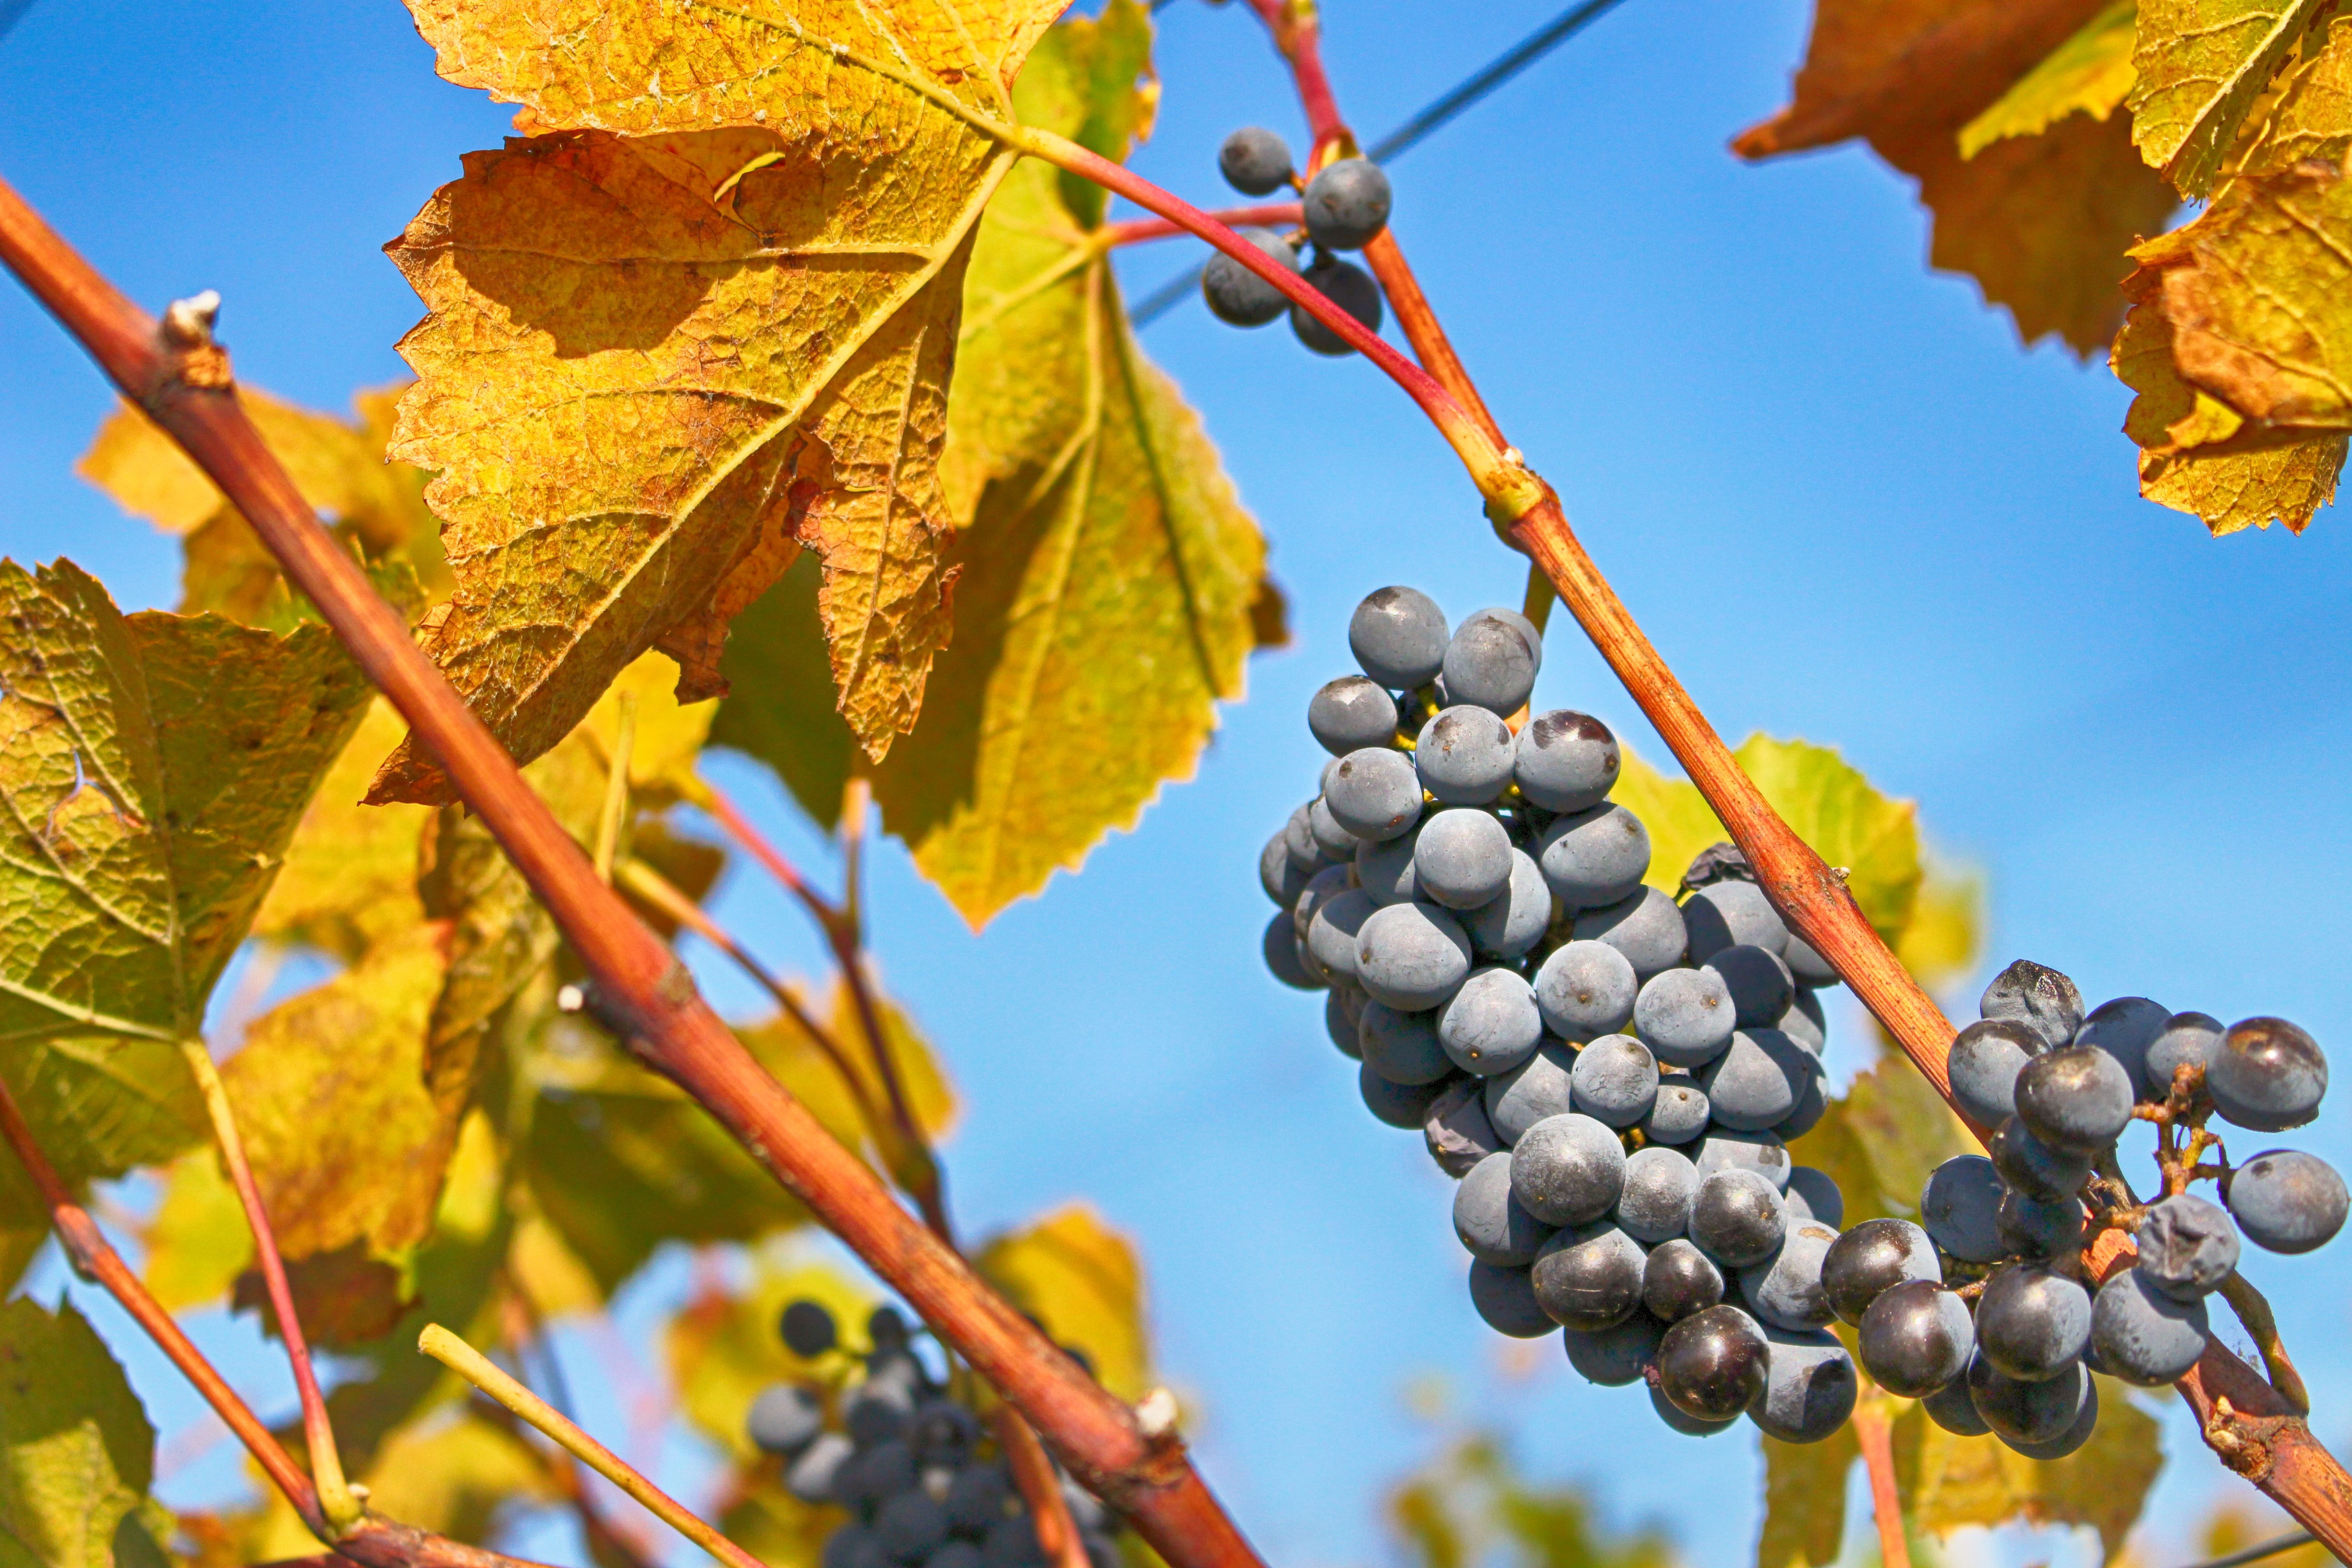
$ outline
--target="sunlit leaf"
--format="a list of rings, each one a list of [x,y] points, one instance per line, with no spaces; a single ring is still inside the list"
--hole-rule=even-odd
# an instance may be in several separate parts
[[[364,1242],[352,1242],[333,1249],[287,1259],[286,1273],[297,1316],[310,1344],[338,1351],[363,1347],[390,1334],[418,1300],[407,1291],[402,1268],[370,1252]],[[236,1279],[231,1300],[236,1310],[257,1314],[266,1335],[283,1337],[266,1282],[257,1268],[249,1268]]]
[[[1150,1348],[1140,1262],[1134,1244],[1087,1206],[1073,1205],[1034,1224],[993,1237],[974,1258],[978,1268],[1012,1303],[1035,1317],[1056,1343],[1083,1352],[1103,1386],[1129,1404],[1139,1400],[1150,1387]]]
[[[1891,1055],[1855,1077],[1843,1096],[1831,1103],[1821,1122],[1789,1146],[1793,1162],[1826,1171],[1844,1195],[1846,1226],[1880,1216],[1916,1220],[1920,1194],[1929,1173],[1949,1157],[1979,1151],[1978,1144],[1925,1078],[1906,1059]]]
[[[1498,1437],[1480,1434],[1459,1441],[1390,1491],[1386,1511],[1391,1530],[1412,1568],[1468,1568],[1496,1562],[1513,1568],[1667,1568],[1678,1560],[1667,1538],[1651,1528],[1620,1535],[1598,1522],[1596,1503],[1583,1489],[1572,1485],[1543,1485],[1523,1477],[1513,1456]]]
[[[870,983],[881,1029],[917,1126],[934,1142],[952,1130],[958,1109],[953,1088],[941,1065],[909,1016],[880,991],[878,981]],[[846,1053],[873,1096],[881,1097],[885,1090],[854,994],[846,984],[837,979],[830,994],[826,1027]],[[814,1076],[814,1067],[801,1069],[800,1077]],[[782,1079],[785,1071],[772,1066]]]
[[[818,603],[822,573],[813,556],[802,556],[735,622],[721,665],[730,690],[719,705],[710,733],[711,744],[738,750],[768,764],[813,821],[829,832],[838,826],[845,787],[860,762],[856,740],[838,712]]]
[[[252,1260],[251,1237],[244,1212],[214,1150],[205,1146],[184,1155],[173,1163],[163,1177],[163,1197],[144,1234],[146,1256],[143,1278],[150,1290],[166,1309],[173,1311],[220,1301]]]
[[[2148,164],[2158,167],[2181,193],[2193,197],[2206,195],[2255,101],[2315,17],[2327,9],[2327,0],[2139,0],[2134,61],[2137,78],[2129,97],[2136,142]]]
[[[416,886],[421,840],[432,815],[428,808],[404,804],[366,807],[360,801],[377,766],[404,733],[405,724],[387,701],[379,696],[370,705],[362,722],[319,785],[287,848],[282,868],[253,923],[251,934],[318,947],[347,962],[357,962],[372,942],[415,923],[425,918]]]
[[[1983,878],[1976,872],[1944,868],[1931,861],[1926,866],[1911,911],[1895,948],[1897,958],[1923,986],[1932,991],[1974,970],[1981,952],[1985,921]]]
[[[845,1347],[854,1350],[866,1346],[865,1325],[875,1301],[835,1268],[787,1256],[762,1255],[740,1293],[706,1292],[683,1309],[667,1329],[667,1351],[672,1380],[679,1394],[682,1412],[698,1429],[741,1463],[757,1458],[745,1426],[751,1406],[761,1390],[781,1380],[828,1384],[841,1381],[848,1362],[835,1352],[809,1362],[796,1356],[783,1344],[779,1328],[782,1310],[792,1300],[817,1300],[834,1313]]]
[[[1990,1436],[1959,1437],[1937,1426],[1916,1407],[1893,1424],[1895,1477],[1910,1521],[1921,1531],[1941,1536],[1968,1525],[1994,1525],[2019,1519],[2036,1524],[2090,1525],[2097,1531],[2108,1561],[2119,1553],[2163,1462],[2158,1423],[2134,1403],[2126,1385],[2099,1377],[2100,1415],[2095,1434],[2084,1447],[2064,1459],[2047,1462],[2026,1459]]]
[[[1845,1524],[1845,1478],[1861,1453],[1850,1423],[1817,1444],[1790,1444],[1766,1435],[1761,1440],[1765,1468],[1765,1515],[1757,1552],[1757,1568],[1824,1568],[1837,1561]]]
[[[774,1479],[763,1477],[731,1504],[719,1521],[723,1533],[772,1568],[817,1568],[824,1543],[847,1517],[844,1510],[829,1505],[810,1505],[794,1499]]]
[[[0,1561],[12,1568],[115,1568],[117,1532],[140,1509],[152,1477],[154,1432],[128,1382],[102,1342],[70,1303],[54,1314],[21,1297],[0,1305],[0,1363],[15,1370],[0,1381]]]
[[[2238,147],[2231,152],[2229,175],[2279,174],[2313,160],[2340,166],[2352,145],[2352,15],[2338,15],[2304,34],[2295,57],[2273,79],[2272,91],[2250,116]]]
[[[1990,143],[2008,137],[2037,135],[2069,115],[2083,113],[2105,121],[2128,94],[2136,75],[2132,61],[2137,0],[2116,0],[1962,128],[1958,145],[1963,158],[1971,158]]]
[[[555,1501],[559,1495],[548,1471],[550,1462],[522,1439],[478,1416],[438,1417],[392,1436],[365,1477],[372,1508],[390,1518],[463,1542],[484,1541],[500,1510],[511,1505]]]

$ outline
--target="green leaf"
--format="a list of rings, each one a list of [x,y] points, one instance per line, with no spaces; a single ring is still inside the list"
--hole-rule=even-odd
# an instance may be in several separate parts
[[[1847,1227],[1871,1218],[1890,1217],[1916,1220],[1919,1197],[1928,1174],[1948,1158],[1980,1151],[1963,1125],[1920,1073],[1906,1059],[1890,1055],[1855,1077],[1844,1096],[1832,1102],[1819,1124],[1789,1145],[1793,1163],[1821,1169],[1835,1180],[1844,1198]]]
[[[1825,1568],[1837,1560],[1844,1529],[1846,1478],[1861,1451],[1850,1423],[1819,1443],[1796,1445],[1767,1436],[1761,1439],[1765,1464],[1765,1516],[1757,1552],[1757,1568]]]
[[[1916,1407],[1893,1423],[1895,1474],[1911,1523],[1920,1531],[1942,1537],[1969,1525],[1992,1526],[2021,1519],[2033,1524],[2089,1525],[2098,1531],[2107,1561],[2120,1553],[2163,1461],[2158,1423],[2134,1402],[2126,1386],[2100,1376],[2100,1418],[2091,1440],[2073,1456],[2053,1462],[2033,1461],[2009,1449],[1991,1436],[1960,1437],[1946,1432]]]
[[[822,574],[816,559],[804,553],[734,623],[720,668],[730,688],[711,725],[710,743],[743,752],[772,769],[804,812],[828,832],[838,826],[844,790],[859,763],[857,742],[837,710],[817,600]]]
[[[1946,868],[1930,861],[1924,870],[1911,914],[1894,949],[1900,963],[1927,988],[1932,991],[1973,971],[1981,953],[1985,921],[1983,878],[1977,872]]]
[[[213,984],[243,938],[310,795],[360,719],[370,688],[325,627],[307,627],[282,638],[210,617],[120,614],[95,579],[66,562],[32,574],[0,561],[0,608],[10,632],[0,643],[0,897],[12,914],[0,946],[0,1042],[22,1043],[75,1032],[172,1042],[195,1034]]]
[[[1024,1227],[993,1237],[974,1258],[976,1268],[1013,1304],[1034,1317],[1057,1343],[1085,1352],[1101,1385],[1128,1403],[1139,1401],[1151,1385],[1151,1362],[1140,1262],[1135,1245],[1087,1206],[1072,1205]]]
[[[69,1303],[53,1315],[31,1300],[17,1298],[0,1306],[0,1568],[114,1568],[117,1531],[141,1509],[152,1476],[154,1432],[131,1386],[101,1341]]]
[[[2327,8],[2328,0],[2140,0],[2134,58],[2137,78],[2129,96],[2136,142],[2147,164],[2158,168],[2183,195],[2197,198],[2208,195],[2255,101],[2313,20]]]
[[[2133,58],[2137,0],[2116,0],[2020,79],[1960,130],[1958,145],[1962,158],[1971,158],[1994,142],[2011,137],[2038,135],[2063,118],[2081,112],[2104,121],[2126,98],[2136,78]]]

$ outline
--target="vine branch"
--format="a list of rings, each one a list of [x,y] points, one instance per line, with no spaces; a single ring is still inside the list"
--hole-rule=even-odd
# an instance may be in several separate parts
[[[1867,1473],[1873,1501],[1874,1518],[1880,1544],[1883,1568],[1911,1568],[1908,1539],[1904,1522],[1891,1442],[1891,1425],[1881,1395],[1873,1391],[1859,1400],[1851,1419]]]
[[[896,1201],[879,1180],[761,1067],[705,1002],[667,946],[636,918],[523,780],[513,761],[411,639],[407,626],[314,515],[240,405],[224,353],[206,331],[164,332],[67,244],[5,183],[0,183],[0,261],[6,264],[131,399],[181,446],[247,519],[294,586],[311,601],[366,675],[401,711],[558,924],[592,979],[595,1013],[646,1066],[677,1082],[1028,1418],[1086,1486],[1123,1512],[1175,1568],[1260,1568],[1256,1555],[1194,1469],[1172,1432],[1144,1433],[1133,1411],[1111,1396]],[[477,1552],[475,1564],[504,1561]]]

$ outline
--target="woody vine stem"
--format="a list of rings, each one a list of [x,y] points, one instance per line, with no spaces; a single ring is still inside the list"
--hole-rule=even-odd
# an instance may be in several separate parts
[[[174,314],[167,336],[0,183],[0,256],[110,376],[215,480],[480,816],[583,962],[597,1016],[650,1068],[674,1079],[856,1252],[1031,1423],[1082,1482],[1120,1510],[1176,1568],[1238,1568],[1259,1562],[1160,1419],[1145,1420],[1110,1396],[1001,1298],[757,1064],[700,997],[673,952],[629,910],[524,782],[511,759],[411,640],[406,626],[319,522],[242,410],[207,321]],[[1067,140],[1025,128],[983,126],[1009,144],[1103,185],[1236,258],[1365,355],[1420,405],[1470,472],[1499,534],[1536,563],[1742,848],[1781,915],[1845,980],[1947,1099],[1950,1025],[1872,930],[1843,883],[1764,801],[1580,546],[1551,490],[1502,438],[1390,235],[1367,252],[1421,363],[1407,359],[1213,217]],[[2341,1556],[2352,1557],[2352,1478],[2314,1440],[2294,1405],[2217,1342],[2181,1385],[2214,1449]],[[1291,65],[1316,134],[1318,164],[1353,148],[1322,68],[1312,8],[1278,0],[1250,0]],[[505,1561],[372,1517],[332,1539],[341,1554],[377,1564]],[[317,1527],[322,1521],[308,1479],[272,1464],[271,1474]],[[131,1305],[145,1294],[117,1263],[108,1284]],[[169,1350],[177,1327],[152,1311],[140,1321]],[[275,1441],[230,1420],[267,1466]],[[0,1111],[19,1153],[36,1159],[19,1119]],[[59,1190],[51,1205],[71,1243],[73,1206]],[[402,1531],[438,1546],[388,1547]],[[173,1357],[202,1387],[208,1367]]]

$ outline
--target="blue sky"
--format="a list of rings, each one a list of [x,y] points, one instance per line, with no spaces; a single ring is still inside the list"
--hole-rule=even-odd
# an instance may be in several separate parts
[[[2027,353],[1968,281],[1926,272],[1924,221],[1903,182],[1860,150],[1746,168],[1724,141],[1780,104],[1807,24],[1803,2],[1634,0],[1395,166],[1397,231],[1510,437],[1559,489],[1594,555],[1717,726],[1834,743],[1887,790],[1916,798],[1937,847],[1990,878],[1994,963],[2026,954],[2071,971],[2093,997],[2136,992],[2227,1016],[2281,1012],[2333,1043],[2352,1037],[2345,975],[2352,668],[2345,658],[2346,519],[2212,542],[2196,521],[2137,500],[2120,385],[2051,346]],[[1142,1242],[1166,1373],[1195,1406],[1200,1461],[1272,1560],[1304,1564],[1377,1561],[1380,1490],[1435,1442],[1405,1397],[1416,1378],[1444,1378],[1454,1419],[1507,1427],[1538,1473],[1586,1481],[1613,1521],[1665,1521],[1696,1563],[1740,1562],[1753,1542],[1761,1478],[1752,1438],[1675,1439],[1623,1393],[1583,1388],[1550,1355],[1507,1352],[1469,1313],[1440,1178],[1412,1142],[1366,1118],[1312,1003],[1259,974],[1255,849],[1312,784],[1306,698],[1346,665],[1345,616],[1370,587],[1412,582],[1456,614],[1519,598],[1522,568],[1493,538],[1454,461],[1407,404],[1361,363],[1312,360],[1279,328],[1242,335],[1187,306],[1144,339],[1205,414],[1291,593],[1297,647],[1259,661],[1192,781],[1169,788],[1140,826],[975,938],[893,849],[876,864],[873,929],[884,970],[952,1066],[969,1109],[949,1153],[959,1216],[975,1233],[1084,1195]],[[377,248],[507,114],[441,81],[398,5],[48,0],[0,45],[0,171],[137,299],[221,289],[223,332],[247,380],[320,407],[403,374],[391,345],[419,307]],[[175,598],[177,553],[68,472],[110,401],[90,366],[19,291],[0,287],[0,551],[24,561],[70,553],[135,606]],[[1181,0],[1162,16],[1163,112],[1139,166],[1176,191],[1216,205],[1215,142],[1244,121],[1300,132],[1287,84],[1243,8]],[[1382,132],[1552,14],[1550,0],[1450,9],[1339,0],[1326,11],[1331,74],[1359,128]],[[2352,1439],[2345,1247],[2260,1268],[2316,1394],[2323,1438]],[[2239,1487],[2200,1449],[2173,1401],[2151,1559],[2184,1561],[2183,1524]],[[1564,616],[1553,629],[1538,700],[1598,711],[1654,759],[1664,752]],[[725,888],[721,912],[785,968],[821,962],[792,909],[753,877]],[[828,858],[752,768],[717,770],[809,864]],[[271,1410],[289,1396],[241,1329],[215,1321],[205,1334]],[[1968,1544],[1963,1560],[2086,1562],[2084,1542],[2049,1537]],[[686,1278],[672,1259],[624,1302],[622,1342],[636,1341]],[[168,1428],[195,1409],[153,1357],[126,1345],[138,1383]],[[1138,249],[1120,263],[1138,293],[1195,259],[1188,242]],[[2347,1117],[2334,1107],[2295,1142],[2345,1160]],[[192,1496],[235,1475],[217,1447],[173,1483]],[[1832,1016],[1834,1062],[1861,1060],[1856,1021]],[[751,994],[709,969],[718,999],[749,1013]],[[690,1482],[696,1451],[672,1443],[664,1466]]]

